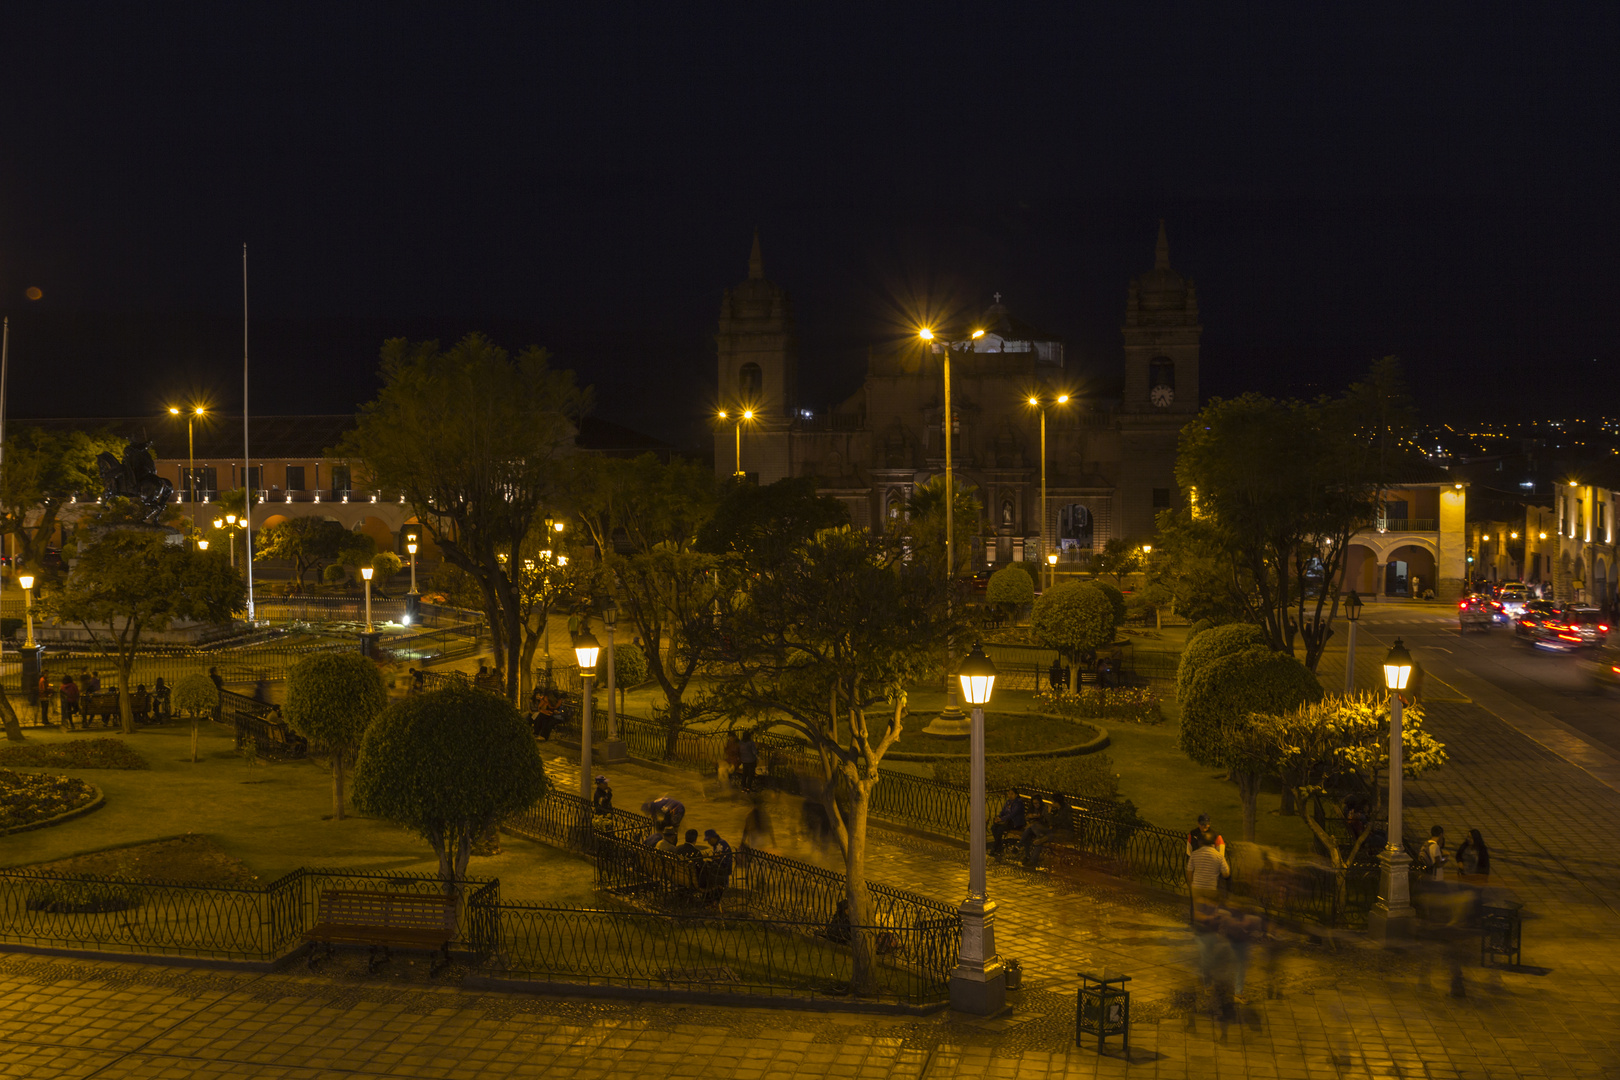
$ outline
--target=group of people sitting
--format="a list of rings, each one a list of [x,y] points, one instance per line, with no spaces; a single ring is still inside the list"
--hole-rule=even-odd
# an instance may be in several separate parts
[[[120,707],[115,700],[93,700],[104,693],[99,673],[88,669],[82,669],[77,679],[71,674],[63,674],[59,684],[53,684],[49,675],[41,673],[37,687],[41,723],[49,723],[53,700],[59,702],[59,716],[64,730],[73,730],[75,718],[87,729],[91,716],[99,714],[104,727],[111,727]],[[171,714],[170,689],[160,675],[151,690],[142,682],[130,694],[132,716],[136,723],[149,723],[166,718]],[[114,686],[105,693],[115,697],[118,689]]]
[[[537,739],[548,741],[553,730],[562,720],[561,711],[567,696],[561,691],[552,686],[540,686],[535,688],[531,694],[525,717]]]
[[[992,840],[990,856],[1000,858],[1008,835],[1016,834],[1020,860],[1024,866],[1033,868],[1038,865],[1042,850],[1051,840],[1055,831],[1072,831],[1072,810],[1063,794],[1056,795],[1050,803],[1043,797],[1014,788],[992,824]]]
[[[644,803],[641,811],[654,823],[640,841],[644,848],[698,864],[696,878],[703,900],[711,906],[717,906],[730,882],[734,866],[733,848],[712,828],[703,831],[702,838],[708,849],[699,846],[699,831],[690,827],[681,835],[679,828],[686,811],[684,804],[667,793]],[[593,812],[604,813],[611,811],[611,790],[606,777],[598,775],[596,779],[596,792],[593,796]]]

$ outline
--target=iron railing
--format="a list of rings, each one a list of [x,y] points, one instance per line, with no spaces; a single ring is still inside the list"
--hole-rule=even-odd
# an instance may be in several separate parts
[[[949,979],[959,943],[959,928],[942,922],[923,926],[829,928],[825,923],[703,915],[682,915],[569,908],[509,903],[500,905],[501,937],[496,962],[511,976],[579,984],[653,988],[676,993],[713,993],[818,999],[846,999],[852,995],[853,943],[858,940],[872,956],[872,985],[861,988],[863,998],[919,1006],[937,1005],[949,999]]]
[[[45,947],[263,961],[276,959],[295,947],[314,923],[320,891],[335,888],[397,889],[408,892],[442,894],[444,883],[436,877],[349,870],[301,868],[260,887],[235,887],[93,875],[70,875],[24,869],[0,869],[0,940]],[[463,888],[491,884],[479,878],[465,883]],[[463,930],[475,929],[476,919],[463,922]]]

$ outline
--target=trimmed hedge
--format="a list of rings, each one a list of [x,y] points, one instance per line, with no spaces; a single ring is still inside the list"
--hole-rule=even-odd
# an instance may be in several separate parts
[[[1181,694],[1182,718],[1179,739],[1182,751],[1199,764],[1212,767],[1228,765],[1224,757],[1228,730],[1250,712],[1277,716],[1303,704],[1320,700],[1324,693],[1314,674],[1294,657],[1272,651],[1262,645],[1250,645],[1240,650],[1220,655],[1191,671]]]

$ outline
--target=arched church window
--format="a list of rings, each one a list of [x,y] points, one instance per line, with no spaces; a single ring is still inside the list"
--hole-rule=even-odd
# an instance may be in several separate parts
[[[902,517],[904,509],[904,502],[898,491],[892,490],[887,495],[885,507],[885,520],[897,526]]]
[[[1062,507],[1059,513],[1059,546],[1064,550],[1091,551],[1093,544],[1093,517],[1088,507],[1083,504],[1069,504]]]
[[[739,373],[739,394],[745,405],[757,407],[762,393],[763,380],[762,371],[758,364],[750,362],[741,366]]]
[[[1161,356],[1149,361],[1149,390],[1165,385],[1173,391],[1175,387],[1175,366],[1173,360]]]

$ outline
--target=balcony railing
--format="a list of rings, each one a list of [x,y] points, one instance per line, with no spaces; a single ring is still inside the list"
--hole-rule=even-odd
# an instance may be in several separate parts
[[[1418,518],[1388,518],[1385,523],[1385,532],[1429,532],[1438,531],[1438,519]]]

